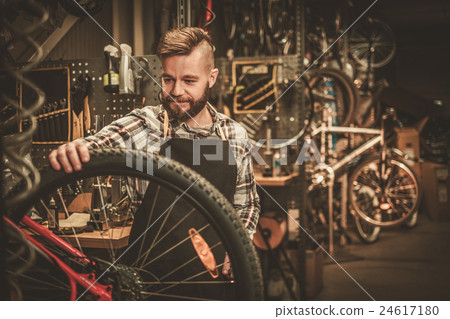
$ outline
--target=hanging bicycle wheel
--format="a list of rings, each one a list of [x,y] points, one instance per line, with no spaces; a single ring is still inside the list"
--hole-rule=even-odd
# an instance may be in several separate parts
[[[369,60],[371,58],[371,68],[379,68],[388,64],[394,57],[396,50],[396,44],[395,37],[391,28],[384,22],[377,19],[368,18],[352,28],[349,39],[349,47],[350,53],[354,59],[364,67],[368,68]]]
[[[331,68],[324,68],[317,71],[312,77],[309,83],[311,87],[315,105],[315,117],[314,122],[319,123],[322,119],[320,118],[323,108],[329,107],[335,118],[334,122],[339,126],[347,126],[353,122],[354,114],[356,107],[358,104],[358,93],[356,88],[351,79],[343,72],[339,70]]]
[[[237,23],[235,22],[237,21],[236,17],[238,13],[236,9],[236,2],[233,0],[227,0],[222,3],[223,7],[223,25],[225,32],[226,38],[229,40],[233,40],[236,34]]]
[[[295,25],[294,15],[290,14],[294,9],[293,2],[284,0],[269,0],[267,3],[267,15],[266,20],[267,26],[270,32],[270,35],[274,41],[280,45],[284,44],[288,41],[289,35],[292,31]]]
[[[48,211],[57,211],[59,218],[59,235],[91,260],[89,264],[81,263],[78,258],[35,236],[53,253],[79,273],[95,276],[100,284],[111,285],[113,299],[124,300],[262,300],[262,277],[255,249],[233,206],[208,182],[195,172],[178,163],[159,156],[149,157],[142,153],[114,149],[92,150],[90,163],[83,164],[83,170],[69,174],[48,169],[41,174],[43,182],[37,193],[15,210],[11,217],[16,223],[33,206],[36,215],[46,218]],[[45,258],[39,257],[26,272],[17,275],[13,281],[19,285],[23,298],[35,300],[46,299],[54,300],[65,299],[74,294],[62,272]],[[90,293],[77,286],[76,299],[97,299]],[[230,258],[233,280],[222,274],[224,263]],[[13,256],[21,249],[17,240],[10,256]],[[21,260],[25,258],[15,258],[14,268]],[[16,273],[10,268],[12,276]]]
[[[361,219],[371,225],[384,227],[393,226],[403,223],[413,214],[417,211],[421,200],[421,188],[415,175],[411,169],[402,159],[398,158],[387,157],[385,162],[382,163],[379,155],[374,155],[361,163],[354,171],[349,181],[349,200],[351,205]],[[382,169],[381,164],[385,165],[384,173],[381,175]]]

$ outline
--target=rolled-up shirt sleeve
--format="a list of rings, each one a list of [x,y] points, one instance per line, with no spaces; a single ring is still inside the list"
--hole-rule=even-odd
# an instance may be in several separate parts
[[[245,146],[241,161],[238,155],[238,170],[235,195],[233,204],[235,209],[241,218],[251,238],[255,234],[260,212],[260,200],[257,192],[255,179],[254,178],[253,167],[251,155],[249,148],[249,143],[247,139],[244,139],[246,147]]]
[[[104,127],[104,128],[94,135],[79,139],[88,143],[88,147],[94,149],[110,147],[119,148],[132,148],[137,149],[133,142],[135,134],[143,129],[143,120],[133,116],[127,116],[112,123]]]

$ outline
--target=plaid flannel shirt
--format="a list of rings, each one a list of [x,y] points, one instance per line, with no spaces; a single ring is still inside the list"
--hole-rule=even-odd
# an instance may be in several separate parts
[[[218,112],[208,103],[208,109],[213,119],[213,124],[206,128],[191,128],[183,122],[170,122],[168,136],[191,139],[220,139],[223,133],[236,159],[237,171],[236,189],[233,202],[233,206],[240,216],[251,237],[254,235],[260,211],[259,197],[256,190],[251,157],[251,145],[248,139],[246,130],[235,121]],[[159,106],[147,106],[136,110],[106,126],[95,135],[84,138],[90,148],[114,147],[140,150],[149,153],[158,153],[163,139],[163,126],[164,116],[163,107]],[[142,186],[134,185],[142,190]]]

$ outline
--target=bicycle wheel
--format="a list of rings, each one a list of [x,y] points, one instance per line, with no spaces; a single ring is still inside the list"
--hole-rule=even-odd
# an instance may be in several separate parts
[[[379,238],[381,228],[379,227],[368,224],[361,220],[358,216],[354,216],[355,220],[355,223],[359,237],[366,243],[370,244],[376,242]]]
[[[258,300],[262,299],[262,280],[260,267],[254,247],[239,217],[229,202],[208,182],[195,172],[178,163],[156,155],[149,157],[139,152],[114,149],[91,150],[91,161],[83,165],[83,170],[69,174],[47,168],[42,174],[42,184],[36,194],[30,196],[30,200],[18,207],[10,217],[17,222],[33,206],[42,216],[48,209],[57,209],[60,227],[65,229],[60,236],[95,262],[87,265],[79,262],[77,258],[47,242],[41,241],[50,250],[78,272],[95,276],[100,284],[112,285],[112,299],[177,300]],[[14,281],[22,286],[24,299],[66,299],[71,290],[62,271],[43,267],[42,258],[28,271]],[[230,260],[234,276],[232,280],[222,275],[222,268],[227,254]],[[81,226],[70,220],[67,215],[90,220],[90,227]],[[92,299],[97,298],[78,288],[75,298]],[[52,204],[48,204],[50,198],[54,200]],[[137,209],[139,201],[144,202]],[[160,203],[170,203],[165,206]]]
[[[385,163],[385,173],[381,176],[381,165],[380,155],[375,155],[370,157],[357,166],[349,180],[349,197],[350,203],[360,218],[371,225],[385,227],[394,226],[403,223],[414,213],[415,213],[420,205],[421,197],[421,188],[415,175],[409,166],[400,158],[387,157]]]
[[[233,0],[227,0],[222,3],[223,7],[223,24],[225,32],[226,38],[229,40],[233,40],[236,34],[236,30],[237,26],[236,19],[237,12],[236,7],[236,2]]]
[[[353,122],[355,109],[358,104],[359,95],[355,86],[350,78],[346,74],[339,70],[331,68],[324,68],[317,71],[310,80],[314,101],[320,104],[321,108],[325,108],[326,104],[333,104],[335,108],[336,120],[338,126],[347,126]],[[322,113],[317,109],[317,115]],[[322,119],[317,119],[318,121]]]
[[[353,58],[364,67],[367,68],[370,55],[373,55],[373,61],[371,65],[372,68],[379,68],[388,64],[394,57],[396,50],[396,43],[394,34],[391,28],[384,22],[377,19],[368,18],[353,28],[352,29],[349,40],[349,49]],[[370,52],[372,48],[373,52]]]

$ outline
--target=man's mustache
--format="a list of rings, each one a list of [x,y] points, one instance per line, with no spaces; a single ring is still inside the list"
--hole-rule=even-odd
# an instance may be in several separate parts
[[[166,97],[168,98],[165,98],[166,101],[180,103],[188,103],[192,102],[192,99],[184,99],[176,98],[169,96]]]
[[[185,100],[175,100],[175,102],[180,103],[187,103],[192,101],[189,99]]]

